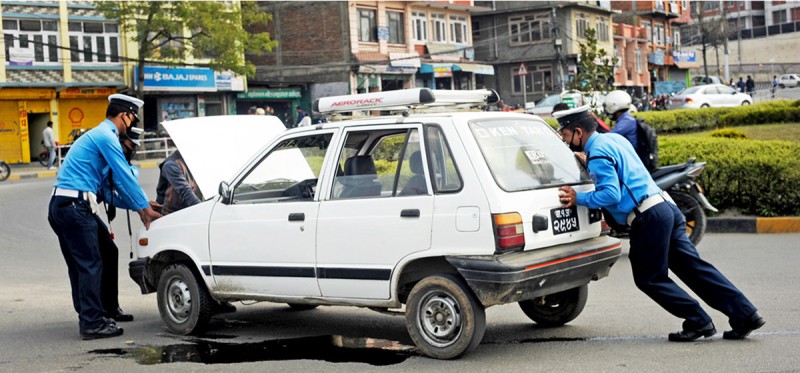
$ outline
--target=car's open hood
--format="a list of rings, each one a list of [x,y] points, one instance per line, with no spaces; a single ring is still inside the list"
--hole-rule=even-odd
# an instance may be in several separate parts
[[[204,197],[208,198],[217,195],[219,182],[231,179],[240,168],[257,152],[272,141],[271,140],[286,129],[283,123],[276,116],[252,115],[239,115],[237,116],[213,116],[181,119],[163,122],[162,124],[179,150]]]

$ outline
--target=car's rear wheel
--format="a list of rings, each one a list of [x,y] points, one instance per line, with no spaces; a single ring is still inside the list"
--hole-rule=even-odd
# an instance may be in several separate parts
[[[167,328],[172,332],[180,335],[197,334],[205,330],[212,314],[212,300],[203,282],[185,264],[173,264],[164,269],[160,277],[157,291],[159,312]]]
[[[443,274],[425,278],[415,285],[409,295],[405,315],[408,332],[417,347],[427,356],[439,359],[451,359],[456,358],[477,347],[482,339],[485,329],[485,310],[462,280],[452,275]]]
[[[708,108],[711,107],[707,104],[703,104],[699,107],[702,108]]]
[[[784,88],[786,88],[784,84],[779,84],[779,87],[783,89]]]
[[[298,311],[312,310],[318,307],[318,305],[310,304],[305,304],[290,303],[286,304],[293,310]]]
[[[554,327],[561,326],[575,319],[582,311],[586,303],[588,296],[588,284],[579,287],[533,299],[519,302],[519,306],[528,317],[542,327]]]
[[[745,101],[742,102],[741,105],[742,106],[750,105],[750,102],[745,100]]]

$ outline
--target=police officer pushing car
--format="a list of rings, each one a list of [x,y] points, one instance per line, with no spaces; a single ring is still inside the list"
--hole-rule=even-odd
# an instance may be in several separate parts
[[[121,335],[124,329],[118,328],[113,318],[117,315],[106,315],[101,297],[101,286],[103,271],[102,251],[109,249],[104,246],[108,240],[99,240],[99,235],[106,230],[104,224],[98,216],[95,194],[99,192],[106,176],[104,172],[108,167],[114,175],[113,181],[116,191],[130,200],[132,208],[136,210],[146,229],[160,215],[151,208],[145,194],[132,173],[123,153],[119,138],[126,135],[138,121],[137,111],[144,104],[141,100],[121,94],[110,95],[105,120],[77,140],[72,146],[59,171],[49,206],[48,220],[58,239],[68,270],[74,307],[79,316],[80,335],[84,339],[106,338]]]
[[[636,286],[670,313],[685,320],[681,331],[668,334],[669,341],[686,342],[715,335],[716,330],[710,317],[702,308],[700,304],[669,278],[668,270],[672,270],[690,289],[709,305],[727,315],[732,329],[723,333],[723,339],[743,339],[766,323],[755,307],[732,283],[711,264],[701,259],[696,249],[687,237],[684,217],[668,195],[657,186],[635,152],[629,141],[615,133],[599,134],[595,132],[596,123],[589,113],[589,105],[552,114],[559,123],[558,131],[572,151],[585,153],[586,166],[596,186],[595,191],[577,192],[570,186],[560,187],[560,201],[566,208],[575,205],[606,209],[618,223],[630,225],[630,246],[629,257]]]

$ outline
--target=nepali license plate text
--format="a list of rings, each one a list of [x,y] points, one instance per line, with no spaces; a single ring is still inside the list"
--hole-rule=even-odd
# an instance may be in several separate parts
[[[579,230],[579,223],[577,210],[577,206],[573,206],[568,208],[556,208],[551,210],[550,213],[551,217],[553,234],[556,235],[565,233],[574,232]]]

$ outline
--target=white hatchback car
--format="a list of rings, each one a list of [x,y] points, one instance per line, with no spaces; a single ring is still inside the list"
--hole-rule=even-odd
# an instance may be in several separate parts
[[[407,330],[420,352],[443,360],[458,357],[479,345],[485,330],[485,307],[517,301],[528,318],[543,326],[560,326],[579,316],[587,300],[587,283],[605,277],[622,252],[618,240],[601,235],[601,212],[583,207],[562,208],[557,187],[569,184],[582,191],[594,188],[591,179],[556,133],[539,117],[518,113],[486,112],[449,112],[436,105],[483,106],[491,91],[432,91],[427,88],[324,98],[314,104],[315,111],[325,113],[412,108],[401,115],[368,117],[282,131],[276,135],[251,124],[265,116],[192,118],[164,123],[208,200],[166,216],[140,232],[129,274],[145,293],[157,292],[158,309],[167,328],[177,334],[199,334],[207,327],[216,301],[271,301],[306,310],[321,305],[344,305],[385,309],[405,308]],[[213,121],[230,133],[245,134],[237,146],[216,143],[209,152],[208,137],[196,133],[199,124]],[[256,153],[240,164],[222,164],[211,160],[222,152]],[[254,150],[255,141],[267,144]]]
[[[778,79],[779,87],[782,88],[793,87],[797,87],[800,82],[800,76],[797,75],[799,74],[784,74]]]
[[[739,92],[732,88],[725,85],[717,84],[708,84],[706,85],[689,87],[683,90],[671,98],[671,109],[703,108],[710,107],[726,107],[747,105],[752,104],[753,100],[751,96],[747,94]]]

